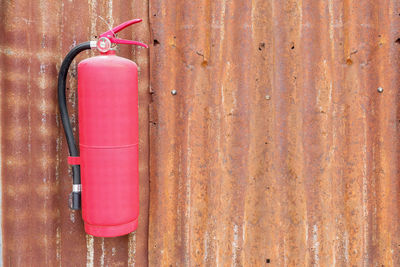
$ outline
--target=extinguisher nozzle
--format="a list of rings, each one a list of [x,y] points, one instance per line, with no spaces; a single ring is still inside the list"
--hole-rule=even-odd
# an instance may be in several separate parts
[[[80,210],[81,208],[81,192],[71,192],[71,193],[69,197],[69,203],[70,209],[75,210]]]

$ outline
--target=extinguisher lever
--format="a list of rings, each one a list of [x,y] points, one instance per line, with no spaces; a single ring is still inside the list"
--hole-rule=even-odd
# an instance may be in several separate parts
[[[149,48],[148,47],[146,44],[136,41],[121,39],[114,38],[110,38],[110,40],[112,43],[119,44],[125,44],[136,45],[141,46],[145,48]]]
[[[104,37],[109,39],[111,43],[118,44],[123,44],[138,45],[147,48],[149,47],[145,44],[137,41],[127,40],[116,38],[116,33],[117,33],[129,26],[138,23],[142,21],[142,19],[134,19],[125,22],[119,25],[114,28],[103,33],[99,36],[100,38]]]

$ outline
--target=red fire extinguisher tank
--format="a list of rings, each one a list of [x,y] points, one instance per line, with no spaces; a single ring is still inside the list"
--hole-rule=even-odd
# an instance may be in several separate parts
[[[124,235],[137,229],[139,210],[138,154],[138,73],[136,64],[129,60],[115,55],[115,51],[110,51],[104,54],[81,61],[78,66],[78,95],[79,111],[80,163],[82,175],[82,214],[85,225],[85,229],[88,234],[105,237]]]

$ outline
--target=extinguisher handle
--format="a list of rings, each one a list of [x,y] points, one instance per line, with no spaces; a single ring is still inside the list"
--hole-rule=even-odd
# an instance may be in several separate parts
[[[117,33],[129,26],[138,23],[142,21],[142,19],[134,19],[125,22],[115,27],[114,28],[103,33],[99,36],[100,38],[104,37],[110,39],[111,43],[118,44],[123,44],[138,45],[147,48],[149,47],[146,44],[136,41],[120,39],[116,38],[116,33]]]
[[[100,37],[108,37],[115,36],[115,34],[119,32],[129,26],[140,22],[143,20],[141,19],[134,19],[125,22],[117,26],[112,29],[105,32],[100,35]]]

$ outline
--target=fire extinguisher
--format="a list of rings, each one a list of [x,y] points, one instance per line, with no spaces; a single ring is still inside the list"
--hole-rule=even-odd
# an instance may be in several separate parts
[[[125,44],[138,45],[148,49],[147,45],[136,41],[126,40],[116,38],[116,33],[131,25],[142,21],[140,18],[126,22],[100,35],[97,41],[84,42],[72,48],[62,63],[58,78],[58,98],[61,117],[68,145],[70,155],[67,162],[72,165],[73,179],[72,192],[70,196],[70,208],[74,210],[82,209],[82,215],[85,226],[85,230],[88,234],[101,237],[111,237],[125,235],[137,229],[139,211],[138,156],[138,73],[136,64],[128,59],[117,56],[111,44]],[[68,114],[65,93],[67,72],[72,61],[81,51],[97,48],[101,55],[89,58],[80,62],[78,66],[78,93],[79,143],[80,155],[77,148]]]

